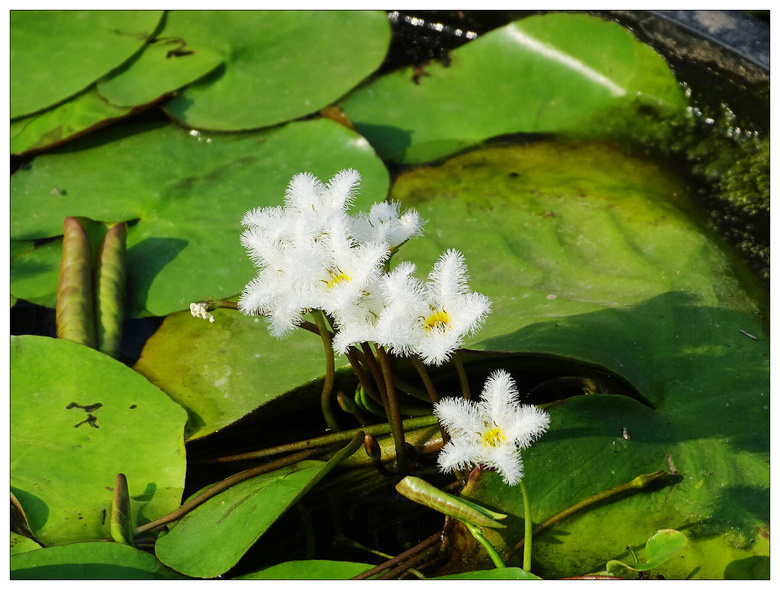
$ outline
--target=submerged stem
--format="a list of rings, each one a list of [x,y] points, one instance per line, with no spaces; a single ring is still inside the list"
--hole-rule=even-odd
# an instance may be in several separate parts
[[[242,472],[229,477],[215,484],[167,515],[135,528],[132,533],[134,537],[142,533],[179,519],[210,498],[236,484],[251,478],[312,457],[318,453],[316,448],[287,456]]]
[[[493,562],[496,568],[505,568],[506,566],[501,557],[496,550],[484,536],[479,527],[465,521],[461,521],[467,528],[474,538],[483,546]]]
[[[332,333],[328,327],[327,321],[322,310],[315,310],[311,312],[319,331],[323,343],[326,363],[326,372],[320,399],[321,410],[326,423],[330,429],[337,432],[340,428],[333,412],[331,396],[332,397],[335,378],[335,361],[332,343]]]
[[[304,440],[250,452],[239,454],[208,459],[204,459],[201,463],[207,464],[232,462],[259,458],[286,452],[293,452],[307,449],[311,449],[340,443],[349,440],[357,433],[362,431],[377,436],[393,432],[390,423],[381,423]],[[411,418],[402,422],[403,428],[410,430],[434,425],[438,422],[434,415]]]
[[[377,574],[393,567],[420,554],[428,549],[441,542],[442,536],[441,530],[427,538],[408,550],[387,561],[372,568],[352,578],[354,580],[358,580],[367,579]]]

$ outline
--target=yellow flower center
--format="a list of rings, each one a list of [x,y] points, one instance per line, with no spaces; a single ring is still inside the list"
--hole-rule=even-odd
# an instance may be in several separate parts
[[[331,271],[327,271],[331,274],[331,278],[326,284],[326,288],[329,290],[336,286],[340,284],[347,283],[351,281],[351,277],[345,273],[341,272],[337,274]]]
[[[497,447],[501,446],[506,443],[506,439],[500,428],[496,426],[488,429],[483,433],[482,438],[482,442],[484,446]]]
[[[425,319],[424,324],[426,332],[436,329],[445,330],[451,321],[450,315],[443,311],[436,311]]]

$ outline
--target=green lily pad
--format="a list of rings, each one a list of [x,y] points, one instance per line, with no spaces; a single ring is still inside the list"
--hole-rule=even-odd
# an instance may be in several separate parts
[[[11,96],[10,117],[15,118],[43,110],[84,90],[98,79],[123,63],[141,49],[149,36],[154,32],[162,17],[163,11],[31,11],[16,10],[11,13],[10,29],[11,43]]]
[[[684,534],[678,531],[671,529],[665,529],[659,531],[648,540],[645,547],[645,561],[642,563],[626,563],[619,560],[612,560],[607,563],[607,570],[610,572],[620,568],[627,568],[639,572],[647,571],[656,568],[666,562],[687,546],[688,541]]]
[[[10,534],[10,554],[13,555],[18,553],[22,553],[42,548],[40,547],[42,546],[32,539],[23,535],[21,535],[12,531]]]
[[[306,493],[326,466],[323,461],[304,461],[246,480],[211,498],[181,519],[168,533],[157,540],[155,550],[158,557],[165,564],[189,576],[204,578],[212,578],[222,574],[235,565],[243,554],[256,542],[269,526]]]
[[[125,545],[114,543],[93,542],[51,547],[12,556],[10,562],[12,579],[43,580],[96,580],[183,579],[183,576],[164,566],[151,554]]]
[[[343,110],[358,130],[372,143],[383,158],[410,164],[425,162],[446,156],[494,136],[515,133],[561,133],[601,137],[614,126],[625,128],[643,108],[678,114],[685,109],[686,101],[673,75],[661,58],[620,25],[583,14],[552,13],[525,18],[490,32],[451,52],[448,64],[434,63],[425,65],[422,74],[414,68],[403,68],[359,89],[343,101]]]
[[[185,40],[167,37],[162,32],[158,39],[148,44],[138,58],[97,82],[97,93],[112,104],[123,107],[132,107],[153,102],[197,80],[212,71],[223,62],[221,55],[215,51],[190,46]]]
[[[214,310],[215,321],[210,323],[184,312],[169,315],[159,329],[147,342],[135,368],[187,410],[189,414],[186,436],[188,440],[202,437],[217,431],[284,393],[318,379],[324,372],[324,356],[322,342],[318,336],[301,330],[295,331],[289,338],[279,341],[269,335],[263,318],[245,316],[235,310]]]
[[[20,154],[35,150],[39,150],[59,144],[129,114],[132,109],[116,106],[108,103],[98,95],[93,87],[68,100],[49,109],[11,122],[11,139],[10,150],[12,154]]]
[[[108,514],[112,499],[112,489],[117,473],[127,474],[132,512],[136,525],[156,519],[178,507],[184,484],[185,462],[183,440],[185,412],[161,391],[135,372],[104,354],[69,341],[36,336],[11,336],[11,488],[24,510],[33,533],[44,544],[58,544],[110,538]]]
[[[169,14],[162,36],[185,39],[187,43],[221,53],[225,59],[225,66],[190,87],[163,108],[170,116],[186,125],[200,129],[234,131],[271,126],[316,112],[339,98],[380,66],[389,46],[390,30],[385,13],[368,11],[238,11],[174,11]]]
[[[467,572],[442,576],[433,579],[442,580],[539,580],[540,578],[517,567],[509,567],[505,568],[500,568]]]
[[[62,239],[51,242],[47,242],[35,248],[34,241],[12,241],[12,261],[10,265],[10,286],[12,294],[16,297],[36,304],[52,308],[56,307],[58,274],[61,259]]]
[[[768,442],[769,424],[768,339],[761,301],[735,260],[690,214],[684,186],[659,167],[601,144],[543,143],[535,145],[485,149],[457,157],[439,167],[414,170],[399,176],[391,196],[427,218],[426,239],[410,241],[398,255],[398,260],[412,260],[426,273],[443,248],[458,247],[469,265],[472,288],[493,298],[493,313],[470,347],[485,351],[527,354],[571,358],[604,372],[604,390],[615,390],[609,374],[619,376],[636,389],[636,399],[620,395],[575,396],[551,408],[551,429],[523,457],[535,524],[588,497],[666,466],[668,455],[683,478],[671,489],[635,495],[573,517],[542,533],[534,544],[534,572],[548,578],[595,571],[626,545],[640,545],[661,527],[683,530],[691,541],[687,559],[674,560],[657,570],[668,577],[723,577],[726,562],[767,554],[767,545],[756,532],[768,519]],[[522,537],[522,493],[504,484],[498,474],[488,473],[464,493],[470,500],[510,516],[507,529],[484,533],[500,551],[511,546]],[[464,536],[464,554],[474,549],[474,543]]]
[[[74,145],[79,149],[57,150],[41,156],[12,176],[11,219],[12,239],[27,240],[61,235],[64,216],[83,216],[107,222],[139,220],[128,227],[127,246],[128,315],[162,315],[188,308],[190,302],[208,297],[227,298],[238,294],[256,273],[239,240],[243,213],[254,207],[281,204],[286,187],[294,173],[309,171],[325,181],[342,168],[353,167],[362,174],[362,187],[354,209],[366,209],[385,198],[389,182],[387,170],[363,138],[331,120],[320,119],[287,125],[262,133],[206,135],[157,122],[118,126],[90,135]],[[12,266],[23,265],[26,285],[39,291],[25,294],[40,301],[56,291],[56,271],[39,259],[45,253],[36,251],[31,262],[25,254],[12,259]],[[48,279],[35,277],[37,265]]]
[[[252,573],[237,577],[236,579],[294,580],[346,580],[372,568],[371,564],[341,561],[315,560],[301,560],[284,562]]]

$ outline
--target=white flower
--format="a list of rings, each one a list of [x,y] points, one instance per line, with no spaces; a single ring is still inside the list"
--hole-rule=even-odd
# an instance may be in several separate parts
[[[282,338],[303,321],[303,316],[311,310],[319,309],[334,317],[339,324],[356,315],[354,308],[364,301],[368,285],[377,280],[391,250],[384,241],[358,241],[351,234],[351,219],[345,210],[352,203],[360,177],[356,170],[348,169],[338,173],[325,185],[309,173],[296,174],[287,188],[284,207],[257,208],[246,213],[242,221],[246,228],[241,237],[241,242],[258,268],[258,276],[246,286],[239,299],[238,307],[244,314],[259,314],[267,316],[271,334]]]
[[[452,438],[440,452],[438,463],[443,472],[462,469],[479,464],[497,470],[507,484],[513,485],[519,482],[523,474],[523,467],[520,450],[528,447],[549,427],[549,414],[531,405],[521,405],[515,382],[506,371],[496,370],[488,377],[478,403],[459,398],[450,397],[442,400],[434,406],[434,413]]]
[[[212,324],[215,320],[212,314],[208,313],[207,309],[208,307],[208,303],[202,302],[195,302],[190,304],[190,308],[191,314],[195,317],[199,318],[206,319]]]
[[[425,364],[439,365],[448,360],[456,349],[462,346],[465,336],[472,334],[480,328],[490,310],[491,302],[486,296],[469,291],[467,267],[461,253],[451,249],[442,254],[430,273],[426,284],[413,277],[414,265],[410,263],[400,264],[382,279],[385,308],[380,315],[377,326],[376,341],[399,356],[418,354]]]
[[[399,202],[379,202],[372,206],[369,213],[359,212],[352,220],[352,234],[357,240],[365,242],[377,241],[386,243],[393,251],[413,236],[422,234],[422,222],[417,211],[413,210],[408,210],[401,214]]]

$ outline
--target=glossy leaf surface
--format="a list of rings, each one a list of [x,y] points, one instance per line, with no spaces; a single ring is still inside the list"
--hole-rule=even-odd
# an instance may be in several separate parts
[[[186,414],[182,409],[140,375],[106,355],[72,342],[38,336],[13,336],[11,342],[11,450],[10,467],[12,491],[23,507],[33,533],[44,545],[110,538],[109,521],[113,485],[117,472],[127,474],[132,510],[136,523],[148,522],[178,507],[184,483],[185,461],[182,435]]]
[[[141,580],[182,579],[183,577],[163,565],[152,555],[125,545],[114,543],[90,542],[51,547],[11,556],[11,579],[46,580]]]
[[[171,117],[187,126],[208,130],[245,130],[271,126],[316,112],[333,102],[380,66],[389,45],[390,29],[384,12],[314,11],[223,11],[211,12],[176,11],[169,14],[163,35],[184,39],[190,44],[220,53],[225,59],[224,66],[189,88],[163,108]]]
[[[407,67],[382,77],[355,92],[343,101],[344,112],[356,127],[374,146],[383,158],[410,164],[438,159],[495,136],[514,133],[559,133],[601,137],[613,127],[623,128],[639,115],[641,108],[657,109],[665,113],[680,113],[687,105],[675,78],[662,59],[647,46],[637,41],[629,31],[617,24],[582,14],[553,13],[525,18],[490,32],[465,45],[450,52],[447,65],[437,62],[424,65],[420,71]]]
[[[85,89],[99,78],[120,65],[143,47],[146,40],[154,31],[162,16],[162,11],[45,11],[17,10],[12,12],[10,25],[11,43],[11,117],[15,118],[47,108]]]
[[[189,576],[204,578],[212,578],[229,570],[275,520],[291,506],[307,491],[309,485],[326,464],[321,461],[302,461],[302,462],[261,475],[237,484],[207,501],[179,521],[171,531],[157,541],[155,547],[156,554],[163,563]]]
[[[62,150],[41,156],[12,176],[12,238],[25,240],[60,235],[64,216],[84,216],[107,222],[139,220],[128,228],[127,245],[128,315],[161,315],[188,308],[190,302],[208,297],[227,298],[238,294],[256,273],[239,240],[243,213],[254,207],[282,204],[285,188],[294,174],[306,170],[325,180],[343,168],[354,167],[362,174],[362,186],[354,208],[365,209],[386,196],[389,181],[387,171],[363,138],[330,120],[293,123],[264,133],[207,135],[187,131],[171,124],[149,123],[112,128],[79,141],[79,150]],[[45,300],[44,284],[54,293],[57,284],[51,269],[40,269],[49,275],[49,283],[34,277],[40,264],[21,255],[13,259],[13,265],[22,264],[27,285],[41,290],[26,295]]]
[[[415,261],[425,273],[442,250],[455,245],[463,251],[471,273],[470,287],[493,298],[493,310],[473,349],[571,358],[625,379],[634,389],[633,398],[625,395],[591,395],[571,397],[550,409],[551,429],[523,456],[536,524],[589,496],[664,467],[669,455],[684,479],[671,490],[633,496],[565,521],[539,537],[533,552],[543,578],[602,568],[605,555],[643,542],[661,527],[693,527],[692,547],[710,537],[711,560],[700,550],[701,561],[677,560],[669,575],[685,577],[696,568],[695,577],[723,577],[723,565],[767,550],[754,531],[766,523],[768,504],[768,352],[764,320],[751,286],[737,279],[745,273],[687,211],[684,186],[658,167],[597,144],[541,144],[523,147],[485,149],[455,158],[437,168],[422,168],[400,176],[391,195],[429,220],[425,240],[409,241],[397,257]],[[510,514],[507,532],[485,532],[494,545],[512,546],[522,535],[522,496],[491,473],[463,494],[483,506]],[[603,378],[603,392],[622,390],[612,377]],[[612,532],[594,538],[591,532],[602,527]]]
[[[369,564],[341,561],[315,560],[302,560],[285,562],[245,575],[237,577],[236,579],[294,580],[347,580],[373,567]]]

